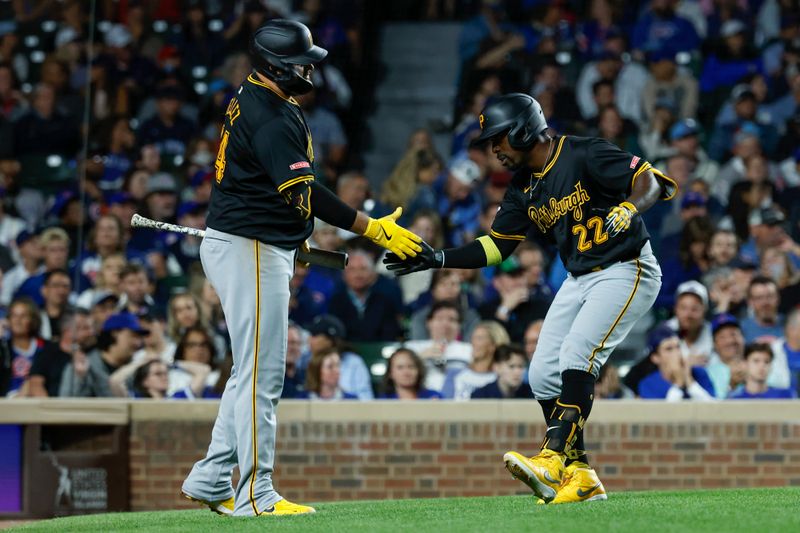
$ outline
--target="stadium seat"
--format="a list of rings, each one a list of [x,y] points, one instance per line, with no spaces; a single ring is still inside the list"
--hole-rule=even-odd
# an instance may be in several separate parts
[[[18,157],[21,167],[19,179],[21,185],[32,188],[36,188],[48,193],[53,193],[63,189],[67,183],[76,179],[77,175],[74,162],[58,154],[25,154]]]
[[[402,345],[396,342],[355,342],[350,344],[352,351],[360,355],[364,360],[371,374],[373,387],[376,391],[380,390],[382,380],[387,368],[387,360],[395,350]]]

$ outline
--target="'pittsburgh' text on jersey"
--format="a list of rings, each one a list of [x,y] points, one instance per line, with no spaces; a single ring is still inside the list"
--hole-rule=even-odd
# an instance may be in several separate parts
[[[617,147],[604,139],[563,136],[555,139],[555,152],[540,174],[527,167],[516,171],[493,223],[491,235],[496,238],[523,240],[532,224],[549,239],[555,242],[564,265],[569,272],[578,275],[607,266],[618,261],[636,258],[649,236],[641,218],[635,217],[629,229],[612,238],[604,229],[605,219],[611,208],[619,204],[629,196],[635,179],[644,172],[652,168],[649,163]],[[669,199],[674,192],[674,182],[662,176],[656,176],[665,184],[663,197]]]

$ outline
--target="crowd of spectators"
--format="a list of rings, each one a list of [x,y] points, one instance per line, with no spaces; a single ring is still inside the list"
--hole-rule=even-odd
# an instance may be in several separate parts
[[[298,99],[312,131],[317,175],[349,205],[377,217],[403,205],[402,223],[435,247],[458,246],[488,232],[511,176],[487,149],[470,147],[481,109],[497,94],[521,90],[539,99],[553,134],[600,136],[648,160],[680,184],[679,195],[643,214],[664,274],[645,347],[623,360],[614,353],[595,385],[600,398],[659,398],[667,401],[795,397],[800,389],[800,10],[795,0],[505,1],[418,2],[426,18],[463,21],[449,152],[437,152],[431,131],[420,123],[389,176],[367,177],[359,166],[360,148],[350,143],[366,110],[353,97],[353,85],[366,60],[360,1],[99,0],[95,19],[80,0],[0,3],[0,312],[0,395],[162,398],[219,398],[231,370],[230,344],[219,298],[202,274],[198,238],[130,227],[132,213],[202,229],[217,159],[219,127],[230,97],[250,72],[247,36],[268,17],[292,17],[309,25],[317,41],[332,52],[315,74],[316,91]],[[316,399],[530,398],[527,369],[552,297],[568,274],[551,244],[533,230],[513,255],[495,267],[465,271],[446,269],[394,279],[382,266],[380,250],[352,234],[317,221],[311,241],[315,247],[349,251],[350,265],[343,271],[298,264],[292,281],[284,397]]]

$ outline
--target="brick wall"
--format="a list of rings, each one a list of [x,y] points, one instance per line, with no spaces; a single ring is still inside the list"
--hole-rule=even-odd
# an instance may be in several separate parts
[[[435,405],[400,406],[396,404],[326,404],[281,406],[275,484],[285,497],[305,502],[362,499],[495,495],[525,493],[524,486],[512,479],[502,465],[502,454],[510,449],[533,454],[544,434],[536,404],[518,402],[482,404],[441,402]],[[671,405],[640,402],[623,404],[599,402],[587,427],[587,445],[592,460],[608,490],[678,489],[687,488],[800,485],[800,403],[747,404]],[[138,413],[135,404],[131,415],[131,505],[133,510],[185,507],[179,496],[180,482],[207,447],[216,406],[194,407],[196,416],[172,416],[162,407]]]

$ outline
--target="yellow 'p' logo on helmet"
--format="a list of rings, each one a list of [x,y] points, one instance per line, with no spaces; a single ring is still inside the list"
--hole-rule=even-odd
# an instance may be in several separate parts
[[[483,114],[480,114],[479,117],[479,124],[481,129],[483,129],[485,120],[485,118]]]

